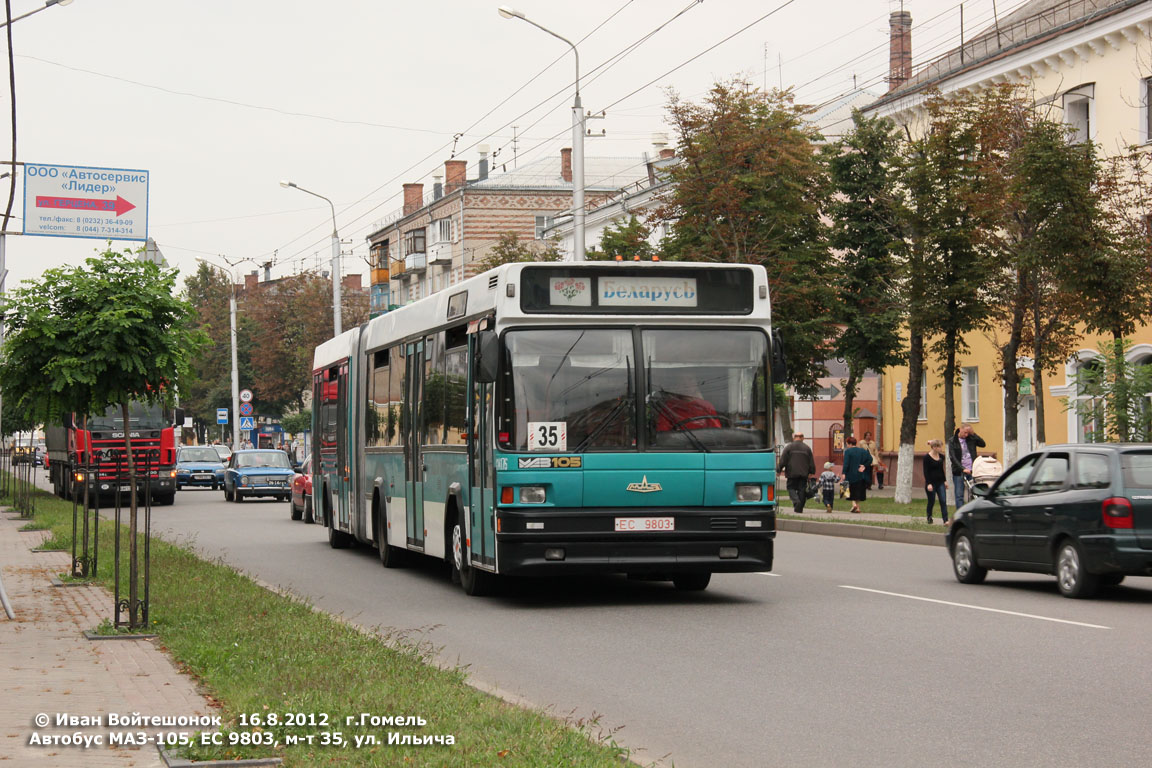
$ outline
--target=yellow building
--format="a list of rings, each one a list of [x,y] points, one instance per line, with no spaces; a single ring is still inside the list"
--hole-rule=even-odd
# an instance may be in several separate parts
[[[916,136],[924,131],[924,102],[928,91],[977,93],[1004,83],[1022,84],[1034,92],[1036,102],[1050,107],[1052,115],[1073,127],[1076,139],[1093,141],[1105,154],[1152,142],[1152,0],[1033,0],[947,53],[912,69],[912,20],[909,12],[892,13],[890,25],[890,92],[864,110],[870,115],[888,117]],[[1027,383],[1022,385],[1018,414],[1019,443],[1015,452],[1005,442],[1005,397],[996,375],[1000,366],[992,343],[983,333],[972,333],[966,338],[971,352],[958,360],[963,380],[955,391],[957,424],[968,421],[987,442],[986,450],[1006,462],[1037,447],[1037,397],[1043,396],[1046,443],[1081,442],[1088,427],[1065,402],[1077,398],[1076,372],[1096,359],[1099,337],[1082,336],[1075,352],[1061,369],[1044,376],[1042,393],[1035,391],[1030,359],[1020,358],[1019,369],[1028,370]],[[930,438],[944,438],[944,392],[935,359],[927,358],[916,453],[923,453]],[[882,448],[893,450],[899,443],[901,404],[908,378],[907,367],[887,369],[882,377],[881,412],[887,416],[879,427]],[[1144,327],[1136,334],[1129,357],[1135,362],[1152,362],[1152,328]]]

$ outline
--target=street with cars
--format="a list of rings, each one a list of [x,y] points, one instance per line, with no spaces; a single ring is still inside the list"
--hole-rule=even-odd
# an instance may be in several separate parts
[[[957,582],[945,548],[781,532],[771,574],[717,574],[706,593],[679,593],[670,584],[613,577],[513,581],[495,598],[471,599],[450,583],[443,563],[418,561],[405,569],[382,569],[374,550],[333,551],[321,526],[292,521],[291,503],[270,498],[229,505],[220,491],[187,489],[153,516],[154,531],[226,562],[270,585],[293,591],[324,610],[368,627],[394,627],[424,638],[437,648],[442,663],[466,665],[473,683],[561,716],[598,717],[599,728],[648,759],[678,766],[853,765],[913,766],[966,764],[986,766],[1143,765],[1152,737],[1144,726],[1148,691],[1142,670],[1152,627],[1152,578],[1132,577],[1089,600],[1065,600],[1050,575],[992,571],[978,589]]]

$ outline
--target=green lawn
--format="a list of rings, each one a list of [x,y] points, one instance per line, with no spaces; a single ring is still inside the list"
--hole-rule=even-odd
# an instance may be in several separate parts
[[[566,722],[545,714],[515,707],[466,685],[465,669],[440,669],[429,663],[436,649],[416,642],[401,628],[378,628],[368,634],[311,608],[302,601],[275,594],[220,563],[207,562],[187,550],[153,538],[150,631],[158,633],[162,644],[220,705],[229,731],[267,733],[282,745],[276,748],[250,747],[198,748],[188,755],[201,760],[280,755],[289,766],[619,766],[628,755],[597,722]],[[72,504],[43,493],[37,499],[35,520],[52,531],[52,544],[71,549]],[[424,718],[425,726],[347,726],[344,717],[362,714]],[[111,522],[101,523],[100,581],[111,588],[113,531]],[[404,737],[454,737],[455,745],[387,745],[389,731]],[[290,726],[284,723],[286,713],[328,714],[328,725]],[[313,744],[283,745],[289,738],[317,734]],[[382,743],[354,748],[354,737],[373,736]],[[345,746],[320,745],[325,731],[334,742],[337,731]],[[259,727],[243,726],[241,717],[256,715]],[[280,715],[275,724],[268,721],[271,714]],[[126,592],[126,564],[121,569]],[[126,554],[127,535],[120,540]]]

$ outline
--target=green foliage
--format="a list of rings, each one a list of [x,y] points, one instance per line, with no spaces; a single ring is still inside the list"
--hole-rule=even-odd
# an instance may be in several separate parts
[[[716,84],[700,105],[682,101],[673,93],[668,107],[671,121],[678,133],[678,153],[682,161],[668,170],[674,188],[657,217],[676,226],[664,245],[668,259],[762,264],[767,268],[772,292],[773,321],[785,342],[790,383],[802,397],[815,397],[818,379],[827,373],[823,360],[828,356],[833,329],[830,310],[833,300],[831,267],[822,219],[829,192],[826,175],[815,148],[816,133],[805,122],[805,110],[795,105],[789,92],[763,93],[742,80]]]
[[[1126,356],[1132,345],[1129,339],[1102,341],[1098,347],[1099,355],[1095,364],[1082,366],[1077,373],[1078,398],[1070,402],[1064,397],[1065,408],[1074,410],[1085,424],[1090,424],[1087,435],[1090,442],[1152,442],[1152,410],[1147,395],[1152,389],[1152,365],[1132,363]]]
[[[528,262],[551,262],[558,261],[563,257],[556,242],[551,241],[543,244],[537,242],[525,243],[521,242],[518,233],[510,231],[500,235],[497,244],[491,247],[484,257],[477,262],[479,269],[485,271],[507,263]]]
[[[285,415],[281,420],[281,425],[286,432],[293,434],[311,430],[312,413],[311,409],[305,409],[298,412]]]
[[[618,256],[625,261],[633,261],[637,256],[642,260],[650,260],[655,251],[648,240],[651,234],[651,228],[639,220],[635,215],[631,215],[627,222],[621,221],[606,228],[601,237],[599,248],[589,249],[586,254],[587,260],[615,260]]]
[[[840,141],[828,146],[825,155],[832,183],[837,193],[828,207],[832,223],[830,244],[841,252],[835,266],[834,282],[837,295],[835,315],[843,329],[834,343],[835,352],[849,367],[849,380],[845,394],[845,434],[852,434],[850,418],[857,382],[866,370],[880,370],[905,361],[900,331],[905,311],[897,277],[905,249],[906,212],[898,192],[899,160],[899,138],[889,120],[869,118],[854,110],[852,129]]]
[[[87,260],[84,267],[70,266],[46,270],[39,281],[27,281],[6,296],[3,305],[8,334],[0,358],[0,384],[5,394],[5,404],[42,422],[55,421],[66,412],[103,413],[109,406],[134,401],[170,401],[189,367],[190,359],[204,342],[203,335],[191,327],[191,305],[174,295],[176,271],[162,269],[154,263],[135,260],[131,252],[119,253],[110,248]]]

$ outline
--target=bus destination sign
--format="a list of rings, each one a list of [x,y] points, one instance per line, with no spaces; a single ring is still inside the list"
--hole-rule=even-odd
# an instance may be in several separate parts
[[[526,312],[630,314],[672,313],[677,314],[749,314],[753,305],[753,280],[749,269],[739,267],[706,269],[686,267],[660,269],[659,275],[654,268],[586,267],[558,267],[526,268],[522,274],[521,308]]]

